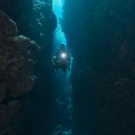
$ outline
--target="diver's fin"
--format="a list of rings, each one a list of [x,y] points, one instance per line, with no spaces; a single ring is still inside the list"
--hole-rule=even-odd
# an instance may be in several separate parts
[[[55,69],[55,73],[57,78],[61,75],[59,75],[59,70],[57,69]]]

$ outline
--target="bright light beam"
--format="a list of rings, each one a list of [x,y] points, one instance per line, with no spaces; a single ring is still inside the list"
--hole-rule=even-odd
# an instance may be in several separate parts
[[[63,52],[61,56],[64,58],[66,57],[66,54],[64,53]]]

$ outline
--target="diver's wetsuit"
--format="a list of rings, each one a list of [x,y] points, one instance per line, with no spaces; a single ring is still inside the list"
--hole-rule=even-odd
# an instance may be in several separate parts
[[[65,73],[67,68],[70,70],[70,66],[69,68],[70,62],[70,57],[69,52],[66,51],[66,49],[62,49],[60,48],[55,54],[56,58],[54,62],[54,67],[55,69],[62,68],[62,69]],[[62,55],[61,57],[62,53],[64,53],[66,57],[62,58]]]

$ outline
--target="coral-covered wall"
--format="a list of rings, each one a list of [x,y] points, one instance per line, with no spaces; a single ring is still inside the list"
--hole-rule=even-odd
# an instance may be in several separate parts
[[[4,12],[0,12],[0,61],[1,66],[0,69],[0,135],[21,135],[40,134],[47,134],[51,133],[53,129],[51,122],[51,112],[52,107],[51,105],[54,100],[52,88],[50,75],[49,70],[51,66],[51,59],[50,61],[52,50],[52,40],[53,36],[52,33],[56,27],[56,18],[51,8],[51,2],[48,0],[0,0],[0,10]]]
[[[1,0],[0,3],[0,10],[2,10],[4,12],[16,22],[19,33],[20,34],[22,34],[28,37],[33,40],[34,40],[42,47],[44,54],[39,60],[40,63],[43,63],[43,59],[45,59],[48,65],[50,60],[49,57],[51,57],[47,54],[51,53],[52,37],[52,33],[53,31],[56,27],[56,18],[51,8],[51,2],[47,0],[18,0],[20,1],[12,0],[14,1],[6,0]],[[41,70],[46,70],[47,67],[46,66]],[[37,66],[41,68],[43,66]],[[46,53],[47,52],[49,53]]]
[[[94,1],[88,0],[77,0],[79,1],[71,0],[66,0],[64,10],[63,29],[66,35],[67,40],[68,44],[73,51],[74,61],[71,79],[72,84],[73,88],[72,97],[72,103],[74,107],[73,116],[74,125],[73,126],[73,134],[82,135],[82,134],[89,135],[126,135],[128,134],[133,135],[135,132],[135,97],[134,99],[135,93],[135,64],[134,60],[135,56],[135,17],[133,13],[135,12],[135,6],[134,0],[127,1],[125,0],[120,1],[114,0],[98,0]]]
[[[16,98],[25,93],[30,91],[32,89],[33,85],[37,78],[33,73],[33,69],[32,68],[34,64],[38,54],[41,49],[36,43],[35,41],[30,41],[30,39],[24,36],[18,36],[18,31],[15,23],[6,15],[2,12],[0,10],[0,66],[0,116],[0,132],[8,126],[18,117],[19,111],[21,105],[19,100],[14,98]],[[36,56],[35,54],[33,55],[34,52],[37,52]]]

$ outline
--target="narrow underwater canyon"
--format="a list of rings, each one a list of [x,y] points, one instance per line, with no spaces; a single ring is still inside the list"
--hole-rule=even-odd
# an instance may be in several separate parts
[[[69,105],[65,103],[64,110],[56,107],[55,103],[64,104],[57,99],[60,90],[64,100],[67,100],[65,93],[60,89],[64,87],[64,82],[62,76],[56,80],[50,71],[51,63],[51,57],[53,50],[53,33],[57,26],[57,20],[56,16],[52,10],[52,0],[0,0],[0,78],[0,135],[84,135],[135,135],[135,47],[135,17],[133,13],[135,12],[135,4],[134,0],[112,0],[65,0],[65,4],[63,8],[63,18],[59,20],[66,37],[68,46],[71,50],[74,59],[70,79],[72,87],[68,88],[72,91],[71,96],[71,111],[72,117],[70,122],[68,118],[69,114],[65,111]],[[59,125],[60,121],[65,124],[69,123],[70,127],[72,125],[70,132],[63,132],[63,127]],[[61,111],[57,116],[56,110]],[[62,111],[67,114],[63,116]]]

